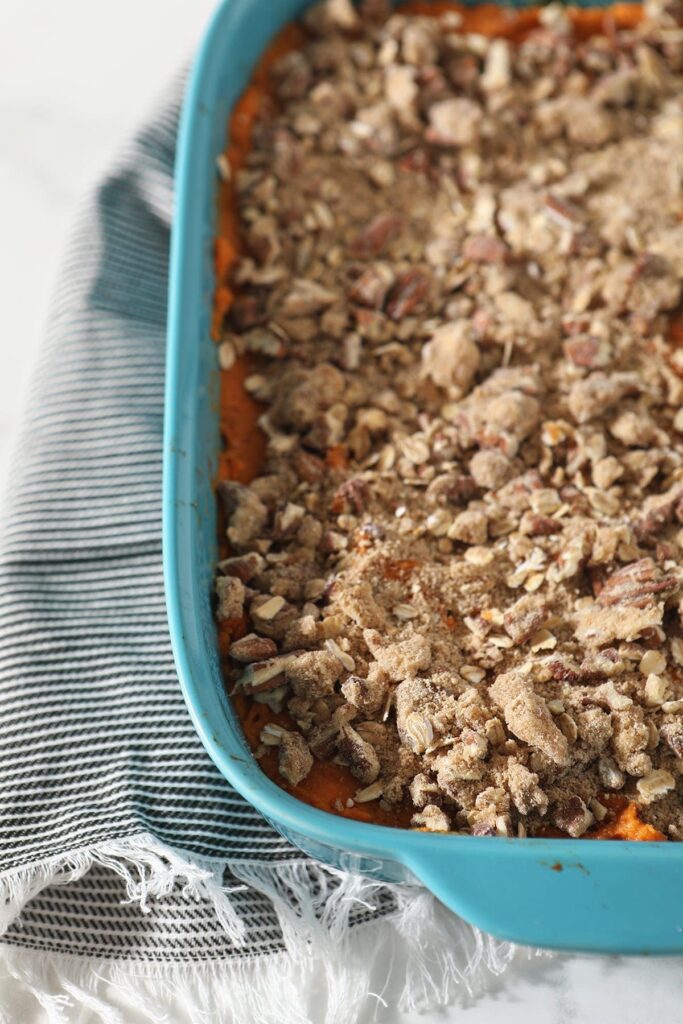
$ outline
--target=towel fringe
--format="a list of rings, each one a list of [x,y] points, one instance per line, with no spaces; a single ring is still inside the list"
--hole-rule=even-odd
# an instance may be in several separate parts
[[[201,857],[172,848],[149,833],[140,833],[123,839],[109,840],[91,847],[54,856],[44,861],[0,873],[0,937],[4,934],[26,904],[47,886],[66,885],[82,877],[94,866],[99,865],[112,871],[122,879],[125,885],[127,902],[138,902],[142,913],[147,912],[149,899],[167,897],[178,882],[183,882],[185,894],[210,903],[218,920],[228,936],[237,946],[245,940],[245,928],[229,898],[232,889],[223,885],[224,862]]]
[[[0,934],[17,918],[24,904],[47,885],[65,885],[83,876],[95,864],[113,870],[125,883],[127,901],[138,903],[142,914],[149,909],[149,900],[167,897],[180,881],[186,893],[210,905],[236,950],[233,958],[208,964],[194,962],[155,964],[45,953],[4,944],[0,964],[11,980],[0,985],[0,1023],[16,992],[31,993],[44,1009],[51,1024],[70,1024],[85,1007],[104,1024],[126,1024],[126,1008],[132,1007],[153,1024],[177,1024],[177,1007],[182,1006],[190,1024],[237,1024],[248,1020],[254,1024],[311,1024],[311,999],[325,1003],[325,1024],[346,1024],[375,1019],[388,1004],[386,994],[393,992],[391,1009],[412,1014],[475,996],[491,976],[502,973],[514,957],[534,954],[486,935],[457,918],[420,886],[380,883],[364,877],[347,874],[306,859],[274,864],[203,859],[171,848],[145,832],[0,875]],[[282,953],[240,957],[239,950],[248,944],[248,929],[230,900],[231,893],[248,885],[268,898],[277,912],[285,949]],[[392,906],[380,921],[351,924],[361,906],[373,911],[389,894]],[[232,880],[227,887],[222,880],[227,872]]]

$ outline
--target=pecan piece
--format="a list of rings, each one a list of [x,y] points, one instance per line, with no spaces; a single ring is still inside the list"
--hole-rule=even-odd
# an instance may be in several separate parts
[[[352,726],[347,725],[342,729],[341,737],[337,746],[338,752],[348,763],[351,772],[363,785],[367,785],[375,781],[380,771],[380,764],[378,756],[373,746],[364,740]]]
[[[310,485],[317,484],[322,478],[326,472],[325,461],[319,457],[300,448],[293,456],[292,463],[294,469],[301,480]]]
[[[523,535],[532,536],[548,536],[561,531],[562,527],[562,522],[549,516],[526,511],[520,520],[519,529]]]
[[[538,775],[531,772],[521,764],[512,763],[507,771],[507,778],[510,795],[515,806],[521,815],[527,815],[533,811],[537,811],[542,815],[546,813],[548,806],[548,798],[538,785],[539,779]]]
[[[652,602],[653,596],[668,597],[678,589],[679,583],[674,575],[664,576],[652,559],[647,557],[620,568],[607,577],[597,598],[598,604],[604,607],[620,604],[629,605],[639,608],[644,608]]]
[[[429,280],[425,274],[418,270],[409,270],[399,276],[390,291],[386,306],[386,314],[393,320],[399,320],[413,313],[427,295],[429,290]]]
[[[352,705],[368,715],[377,713],[383,706],[386,700],[387,692],[387,683],[381,674],[376,673],[366,679],[353,675],[349,676],[341,686],[341,691],[346,700]]]
[[[504,629],[516,644],[523,644],[542,628],[548,620],[548,606],[543,600],[532,594],[528,594],[522,597],[504,613]]]
[[[429,126],[426,132],[426,137],[429,142],[445,147],[474,145],[479,139],[479,127],[482,116],[481,108],[471,100],[460,97],[442,100],[432,105],[428,112]]]
[[[271,596],[265,595],[258,595],[251,603],[249,610],[254,629],[260,634],[276,640],[282,639],[299,614],[298,609],[293,605],[289,603],[280,595]]]
[[[556,826],[574,838],[577,838],[585,833],[595,820],[593,815],[584,802],[579,796],[572,796],[556,804],[553,813],[553,822]]]
[[[477,263],[505,263],[509,256],[509,250],[505,242],[495,236],[483,235],[475,235],[466,238],[463,248],[463,257],[467,260]]]
[[[300,317],[317,313],[333,304],[337,298],[336,293],[311,280],[303,278],[294,281],[291,289],[285,297],[281,307],[281,314],[286,317]]]
[[[262,572],[265,565],[265,561],[263,557],[256,552],[250,552],[243,555],[233,557],[220,561],[217,566],[218,573],[227,576],[238,578],[243,583],[248,583],[257,575]]]
[[[247,695],[275,690],[285,683],[284,670],[292,659],[292,655],[285,655],[258,662],[248,664],[238,681]]]
[[[634,533],[639,541],[648,541],[655,537],[661,530],[671,522],[675,515],[679,520],[683,519],[681,504],[683,500],[683,489],[677,484],[664,494],[655,496],[646,500],[644,514],[633,523]]]
[[[369,496],[369,490],[367,482],[360,478],[353,478],[346,481],[337,489],[332,500],[332,511],[336,514],[343,512],[345,508],[350,508],[355,514],[360,515],[367,507]]]
[[[263,323],[267,318],[267,305],[265,297],[259,294],[244,294],[236,297],[230,309],[230,319],[238,331],[244,331]]]
[[[430,779],[428,775],[424,773],[418,773],[413,779],[409,787],[410,795],[414,806],[419,809],[424,809],[428,805],[437,805],[441,803],[441,798],[438,785]]]
[[[383,253],[388,247],[400,234],[403,226],[403,220],[399,215],[384,213],[375,217],[353,240],[350,247],[351,254],[356,258],[365,259],[376,257]]]
[[[597,338],[586,335],[577,335],[565,341],[563,347],[565,355],[576,366],[594,369],[607,365],[610,357],[610,349],[607,343]]]
[[[260,637],[252,632],[232,643],[229,650],[230,657],[241,663],[251,663],[270,659],[277,654],[277,646],[272,639],[265,637]]]
[[[683,757],[683,723],[676,721],[670,723],[666,723],[661,726],[659,731],[662,738],[678,758]]]
[[[573,229],[581,224],[583,216],[582,212],[578,206],[570,201],[561,198],[552,194],[547,194],[544,200],[544,211],[548,218],[561,227]]]
[[[348,292],[349,300],[376,310],[382,309],[390,289],[395,281],[395,274],[389,265],[385,263],[376,263],[367,267],[352,284]]]
[[[435,477],[428,486],[425,493],[426,500],[429,505],[450,506],[461,506],[466,504],[477,494],[477,484],[471,476],[449,473]]]

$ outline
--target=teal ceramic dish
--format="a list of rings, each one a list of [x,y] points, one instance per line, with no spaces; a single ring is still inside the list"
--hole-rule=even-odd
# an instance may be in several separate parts
[[[391,881],[422,881],[446,906],[492,935],[530,945],[570,950],[638,954],[683,953],[683,848],[680,844],[536,839],[481,838],[413,832],[352,821],[312,808],[286,793],[264,775],[252,757],[223,688],[210,601],[213,568],[217,555],[213,479],[218,448],[218,377],[215,344],[209,339],[213,284],[212,241],[216,231],[216,155],[223,150],[229,112],[248,81],[255,62],[273,35],[307,5],[299,0],[224,0],[214,16],[196,61],[185,99],[178,145],[176,173],[176,206],[171,257],[164,465],[164,565],[170,628],[179,677],[190,714],[205,746],[224,777],[284,835],[304,851],[336,867]]]

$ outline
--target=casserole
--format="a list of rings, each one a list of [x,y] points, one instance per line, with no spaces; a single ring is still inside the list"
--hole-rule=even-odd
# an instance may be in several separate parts
[[[267,21],[255,3],[232,1],[219,9],[199,57],[187,95],[180,134],[177,171],[177,205],[171,264],[165,457],[164,554],[170,625],[179,673],[190,712],[207,749],[224,775],[288,838],[309,853],[339,867],[391,881],[420,879],[447,905],[473,923],[505,939],[557,948],[662,954],[681,950],[681,914],[669,896],[681,879],[681,862],[674,843],[591,843],[549,839],[515,840],[417,833],[340,819],[299,802],[264,776],[247,747],[223,688],[209,597],[216,546],[212,484],[215,468],[206,456],[217,449],[217,377],[210,325],[212,287],[211,244],[215,228],[215,155],[222,150],[228,112],[246,84],[257,57],[281,25],[296,15],[303,5],[292,0],[270,4]],[[497,878],[505,871],[505,887]]]

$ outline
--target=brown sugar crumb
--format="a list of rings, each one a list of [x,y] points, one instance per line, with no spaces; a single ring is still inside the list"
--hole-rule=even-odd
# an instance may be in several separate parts
[[[266,454],[251,483],[223,480],[218,489],[227,546],[215,578],[216,615],[227,636],[225,670],[231,693],[270,714],[257,750],[288,786],[314,789],[319,770],[339,782],[326,807],[431,831],[493,836],[548,834],[683,839],[683,510],[683,360],[670,317],[680,317],[683,274],[682,171],[683,28],[668,2],[650,4],[638,24],[610,29],[609,38],[574,33],[572,16],[549,16],[514,42],[457,31],[453,18],[391,12],[388,3],[366,0],[361,18],[348,0],[328,0],[307,12],[305,42],[272,65],[273,100],[254,123],[251,148],[232,171],[232,186],[242,242],[227,283],[237,299],[220,321],[225,367],[248,364],[244,386],[255,401]]]

